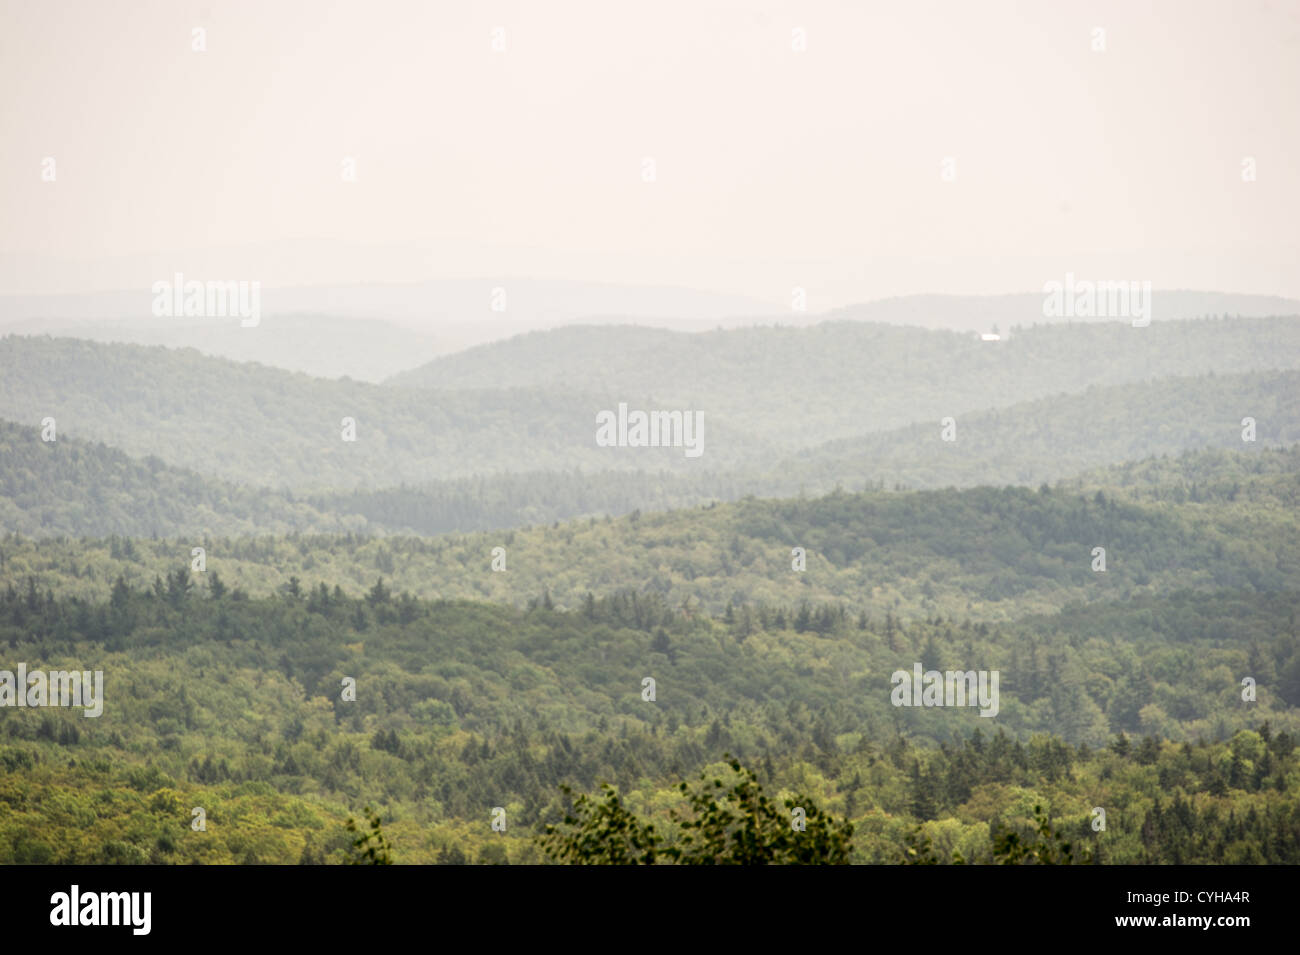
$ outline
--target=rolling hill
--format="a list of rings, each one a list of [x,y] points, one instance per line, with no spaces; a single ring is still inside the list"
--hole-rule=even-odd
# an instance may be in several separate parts
[[[761,440],[742,433],[724,421],[707,419],[704,457],[686,458],[682,448],[601,448],[595,442],[597,412],[618,406],[609,398],[564,388],[471,390],[449,393],[319,379],[258,365],[211,358],[194,351],[59,339],[10,336],[0,339],[0,418],[33,426],[53,416],[60,435],[101,441],[134,456],[153,455],[170,464],[209,476],[261,486],[326,489],[376,487],[521,469],[719,469],[772,453]],[[343,418],[354,419],[356,442],[344,441]]]
[[[390,379],[390,384],[449,392],[469,388],[558,388],[580,379],[588,390],[611,395],[651,395],[670,407],[704,408],[712,417],[789,450],[942,417],[997,408],[1051,395],[1156,378],[1300,368],[1300,318],[1169,321],[1138,329],[1122,322],[1042,326],[1020,330],[1003,342],[983,342],[971,334],[852,322],[829,322],[809,328],[765,327],[688,334],[647,328],[573,327],[527,335],[442,358]]]
[[[363,594],[382,576],[391,588],[424,597],[483,599],[520,606],[546,595],[560,606],[579,607],[588,592],[606,596],[628,589],[718,614],[731,602],[794,606],[806,601],[834,602],[877,616],[889,612],[915,617],[939,614],[998,621],[1032,612],[1055,612],[1071,601],[1110,602],[1179,589],[1251,589],[1268,593],[1292,589],[1300,575],[1300,537],[1294,505],[1300,482],[1296,449],[1242,452],[1203,466],[1190,457],[1181,465],[1212,487],[1217,467],[1232,475],[1237,490],[1171,499],[1127,495],[1108,489],[982,487],[965,490],[838,492],[810,499],[747,500],[686,510],[436,538],[301,535],[132,541],[5,538],[0,578],[20,582],[29,577],[57,592],[103,597],[119,575],[139,587],[188,564],[191,546],[205,546],[208,570],[253,594],[273,593],[296,578],[308,589],[322,583]],[[1253,456],[1278,462],[1252,473],[1239,459]],[[505,572],[492,571],[493,548],[504,548]],[[1105,573],[1093,569],[1096,546],[1108,552]],[[806,551],[806,571],[793,570],[792,550]]]
[[[638,470],[550,471],[482,475],[372,489],[326,490],[305,494],[211,478],[155,460],[137,460],[104,445],[66,437],[48,444],[40,440],[39,429],[0,423],[0,526],[32,536],[121,534],[142,536],[229,535],[290,532],[439,533],[498,529],[578,518],[686,508],[753,495],[780,497],[879,487],[941,488],[1054,482],[1098,466],[1209,448],[1243,451],[1243,462],[1266,448],[1300,441],[1300,372],[1259,373],[1134,383],[1038,400],[959,418],[956,443],[942,442],[938,422],[829,443],[794,456],[731,471],[671,474]],[[1242,442],[1241,417],[1256,418],[1256,443]]]

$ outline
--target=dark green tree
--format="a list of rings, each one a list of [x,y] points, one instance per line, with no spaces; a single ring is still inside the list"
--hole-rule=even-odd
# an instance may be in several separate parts
[[[355,836],[351,844],[351,857],[348,864],[361,865],[392,865],[391,846],[383,832],[379,816],[369,805],[362,810],[369,827],[369,831],[363,831],[351,816],[346,823],[347,830]]]
[[[1034,817],[1036,832],[1025,838],[1014,829],[1000,822],[995,822],[990,831],[995,863],[1006,865],[1069,865],[1078,862],[1086,864],[1092,861],[1091,849],[1084,846],[1076,856],[1073,844],[1065,840],[1062,833],[1053,827],[1046,811],[1039,805],[1034,805]]]
[[[548,856],[557,861],[575,864],[791,865],[804,864],[848,864],[853,824],[837,821],[804,798],[786,799],[784,812],[764,793],[755,774],[733,758],[727,757],[735,779],[729,785],[720,778],[702,779],[694,788],[684,781],[679,786],[689,808],[674,815],[681,829],[677,840],[668,845],[652,826],[639,820],[624,807],[615,789],[606,783],[599,798],[579,794],[561,826],[548,825],[541,841]],[[802,808],[802,829],[795,826],[796,810]]]

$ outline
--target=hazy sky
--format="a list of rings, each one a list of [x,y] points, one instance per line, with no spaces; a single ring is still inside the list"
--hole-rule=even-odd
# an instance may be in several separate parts
[[[144,287],[178,269],[198,278],[262,280],[264,286],[482,276],[521,276],[689,286],[787,301],[791,286],[807,286],[810,310],[899,293],[1032,291],[1069,270],[1084,278],[1146,279],[1161,287],[1300,295],[1300,2],[720,2],[716,0],[528,2],[0,0],[0,293]],[[343,157],[356,157],[356,183],[342,181]],[[1241,181],[1245,156],[1255,157],[1258,181]],[[192,28],[205,28],[207,52],[192,51]],[[41,181],[43,158],[55,157],[56,182]],[[807,52],[792,51],[793,29],[806,30]],[[644,158],[654,158],[657,181],[643,182]],[[1093,52],[1093,28],[1105,29],[1105,52]],[[941,178],[944,157],[955,158],[955,181]],[[504,28],[505,52],[493,52],[493,28]]]

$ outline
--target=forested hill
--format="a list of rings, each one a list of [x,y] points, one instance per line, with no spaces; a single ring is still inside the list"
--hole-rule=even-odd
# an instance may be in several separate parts
[[[198,473],[169,465],[155,457],[137,459],[101,443],[64,437],[50,442],[41,441],[41,429],[0,420],[0,524],[6,531],[34,535],[173,537],[186,534],[222,534],[283,533],[291,531],[343,532],[365,530],[368,524],[365,518],[329,513],[287,492],[246,486],[204,477]]]
[[[917,487],[972,486],[978,484],[1034,484],[1056,480],[1089,468],[1207,447],[1238,451],[1300,442],[1300,371],[1162,379],[1083,391],[966,415],[953,415],[953,441],[943,441],[940,418],[889,432],[868,434],[825,444],[793,456],[779,470],[787,488],[796,481],[811,492],[832,489],[837,483],[856,488],[862,480]],[[1251,441],[1244,438],[1243,419],[1252,418]]]
[[[1119,322],[1044,325],[1021,329],[1001,342],[983,342],[973,334],[854,322],[829,322],[808,328],[760,327],[691,334],[642,328],[581,326],[530,334],[448,356],[391,379],[391,383],[440,390],[515,387],[556,388],[581,380],[589,390],[613,394],[652,395],[669,406],[701,408],[747,432],[792,448],[1062,393],[1163,377],[1300,368],[1300,317],[1257,319],[1211,319],[1156,323],[1140,329]]]
[[[1300,441],[1300,372],[1259,372],[1142,382],[1054,397],[955,418],[955,442],[942,441],[939,421],[823,445],[792,457],[756,456],[745,467],[725,472],[675,473],[611,469],[621,455],[604,455],[604,471],[563,470],[477,476],[399,486],[296,494],[207,478],[186,467],[130,458],[118,450],[61,434],[57,442],[41,442],[39,428],[0,423],[0,527],[30,535],[223,535],[295,531],[432,534],[513,527],[577,518],[674,509],[753,494],[777,497],[880,486],[931,487],[1050,483],[1101,465],[1204,448],[1251,450]],[[1255,418],[1255,443],[1242,442],[1244,417]],[[227,454],[226,470],[251,470],[235,451]],[[369,466],[371,459],[359,452],[353,459]],[[303,449],[302,434],[290,446]],[[141,441],[165,449],[164,441]]]
[[[501,475],[472,480],[323,495],[316,502],[330,512],[362,515],[373,525],[424,533],[511,527],[579,517],[687,507],[748,496],[781,497],[877,487],[939,488],[1052,483],[1099,466],[1217,447],[1227,454],[1242,450],[1246,462],[1256,450],[1300,442],[1300,372],[1260,372],[1251,374],[1161,379],[1044,398],[1007,408],[956,417],[953,443],[943,441],[940,420],[829,443],[743,470],[721,473],[655,475],[624,472]],[[1243,418],[1254,418],[1254,442],[1243,441]]]
[[[0,760],[0,859],[23,863],[345,862],[351,838],[342,823],[362,805],[380,806],[399,862],[538,862],[534,836],[566,811],[561,784],[588,791],[607,781],[666,828],[680,779],[717,772],[727,751],[759,769],[771,790],[800,792],[854,824],[853,862],[900,863],[914,827],[924,823],[942,862],[956,848],[971,862],[991,862],[990,829],[1003,824],[1024,832],[1036,804],[1049,805],[1056,824],[1107,862],[1300,862],[1295,792],[1300,674],[1292,598],[1246,591],[1144,597],[1118,609],[1091,605],[993,628],[961,618],[901,622],[887,614],[864,618],[821,607],[792,612],[749,605],[717,620],[673,610],[658,599],[621,594],[571,612],[401,598],[381,586],[352,599],[326,586],[255,599],[183,571],[141,592],[120,585],[106,601],[47,600],[36,590],[0,590],[0,642],[34,667],[89,661],[106,672],[102,716],[91,720],[65,708],[23,708],[5,714]],[[976,708],[898,708],[890,705],[891,673],[916,661],[938,668],[984,666],[1002,674],[996,718],[982,718]],[[1259,678],[1259,703],[1243,706],[1238,683],[1243,672]],[[490,806],[505,806],[511,824],[504,835],[485,824]],[[1111,817],[1103,838],[1087,826],[1099,801]],[[192,835],[190,806],[207,808],[209,832]],[[344,676],[356,681],[356,701],[339,698]],[[653,703],[641,696],[647,675],[657,682]]]
[[[846,493],[801,500],[746,500],[696,509],[437,538],[335,536],[222,539],[35,541],[14,536],[4,539],[2,579],[19,582],[31,577],[54,592],[104,596],[119,575],[139,587],[189,564],[192,546],[205,546],[208,569],[250,593],[271,593],[297,579],[303,588],[322,583],[363,594],[382,576],[391,589],[426,596],[486,599],[521,606],[544,595],[560,606],[579,607],[588,592],[603,596],[629,588],[663,597],[672,605],[722,612],[729,603],[835,601],[853,610],[918,616],[942,613],[991,620],[1059,609],[1070,601],[1113,601],[1176,589],[1244,588],[1272,592],[1294,589],[1300,566],[1300,515],[1294,506],[1300,487],[1294,451],[1258,453],[1288,458],[1288,465],[1251,473],[1228,457],[1234,487],[1221,492],[1136,500],[1107,489],[1025,488]],[[1218,487],[1210,469],[1187,465],[1209,487]],[[493,548],[502,547],[505,570],[492,571]],[[794,570],[795,547],[805,550],[806,570]],[[1105,572],[1094,569],[1097,547],[1106,548]]]
[[[323,378],[349,378],[375,383],[416,365],[430,355],[453,349],[444,337],[382,321],[345,318],[327,314],[264,314],[254,330],[225,318],[186,317],[180,320],[173,318],[97,319],[35,318],[3,325],[4,333],[23,335],[46,335],[103,342],[117,342],[176,349],[193,348],[206,355],[253,362]],[[4,297],[0,295],[0,314],[6,310]],[[39,303],[53,310],[57,303]]]
[[[167,464],[221,480],[307,491],[371,490],[520,471],[645,471],[687,475],[689,484],[706,472],[730,474],[731,486],[771,495],[879,479],[918,486],[1049,479],[1085,467],[1208,443],[1254,415],[1264,441],[1286,442],[1290,380],[1264,371],[1300,365],[1300,322],[1288,318],[1169,322],[1140,329],[1115,323],[1028,329],[1004,342],[986,343],[955,333],[845,323],[802,329],[749,329],[695,336],[617,328],[574,331],[573,351],[592,363],[593,377],[576,374],[567,347],[534,355],[527,338],[514,340],[518,357],[499,356],[507,369],[491,379],[470,374],[463,388],[405,388],[323,379],[176,350],[63,339],[8,337],[0,339],[0,418],[31,427],[53,417],[59,436],[103,442],[134,457],[156,456]],[[698,410],[705,418],[703,455],[688,459],[680,448],[603,448],[596,445],[596,414],[622,402],[646,409]],[[1016,415],[1015,402],[1059,396],[1074,389],[1078,400],[1059,411],[1049,404],[1021,410],[1019,444],[994,410]],[[942,446],[931,440],[944,416],[958,419],[958,441]],[[1215,374],[1209,386],[1171,383],[1170,375]],[[625,358],[609,341],[654,339]],[[1064,463],[1057,452],[1065,445],[1082,449]],[[797,445],[809,460],[786,467]],[[1116,383],[1084,395],[1089,381]],[[356,441],[345,440],[345,419],[354,423]],[[871,438],[883,427],[914,428]],[[702,484],[690,492],[727,496]],[[987,440],[970,428],[993,427]]]
[[[31,426],[54,417],[60,435],[104,442],[135,456],[155,455],[166,463],[214,477],[270,487],[331,488],[376,487],[514,470],[526,461],[531,469],[725,469],[773,453],[761,442],[725,421],[707,418],[704,456],[688,459],[681,448],[600,448],[595,441],[597,411],[615,408],[617,399],[561,388],[434,392],[314,378],[254,364],[205,357],[194,350],[11,336],[0,339],[0,418]],[[355,421],[355,441],[344,440],[344,417]]]
[[[1137,500],[1154,499],[1181,501],[1217,498],[1235,498],[1247,492],[1246,487],[1256,485],[1278,487],[1278,482],[1252,482],[1252,478],[1300,473],[1300,444],[1258,453],[1221,449],[1207,449],[1130,461],[1080,473],[1070,480],[1061,483],[1065,488],[1090,489],[1108,488],[1110,493]]]

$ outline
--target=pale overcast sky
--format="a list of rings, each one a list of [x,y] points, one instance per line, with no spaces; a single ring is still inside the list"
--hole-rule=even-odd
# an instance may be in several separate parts
[[[0,293],[145,287],[177,269],[279,285],[510,276],[689,286],[784,302],[794,285],[808,287],[810,310],[910,292],[989,293],[1033,290],[1071,270],[1082,278],[1147,279],[1157,286],[1300,296],[1300,2],[795,2],[549,2],[66,0],[0,0]],[[1254,157],[1258,181],[1242,182],[1243,157]],[[356,157],[356,182],[342,181],[343,158]],[[192,28],[205,29],[207,52],[192,51]],[[44,158],[55,158],[56,181],[41,180]],[[806,31],[806,53],[791,49],[794,29]],[[942,179],[944,157],[955,159],[955,181]],[[644,159],[653,158],[657,181],[643,182]],[[504,29],[505,52],[492,50],[495,27]],[[1094,28],[1104,29],[1105,52],[1094,52]]]

